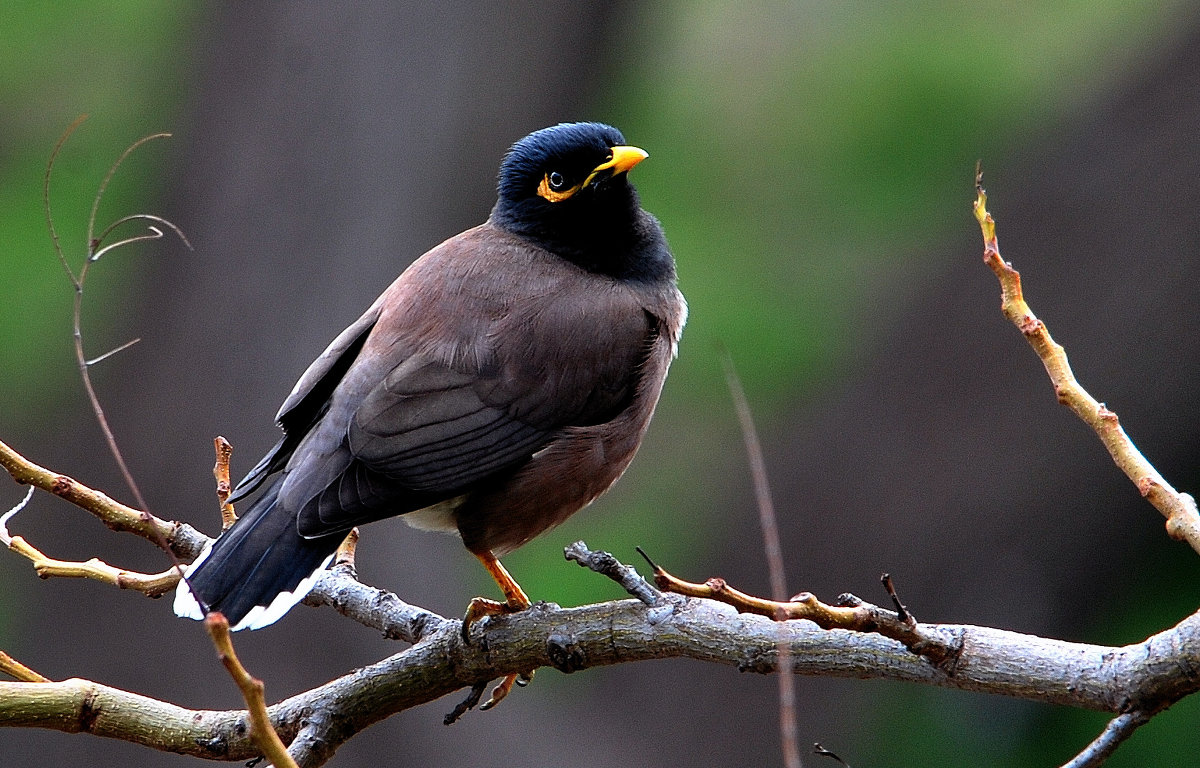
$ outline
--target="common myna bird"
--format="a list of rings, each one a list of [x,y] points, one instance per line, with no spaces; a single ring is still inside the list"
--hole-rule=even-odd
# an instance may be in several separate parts
[[[463,629],[482,615],[523,610],[530,600],[497,560],[592,502],[613,484],[630,463],[649,424],[686,320],[686,304],[676,285],[675,265],[658,221],[643,209],[626,173],[648,156],[608,125],[576,122],[538,130],[514,144],[500,165],[497,201],[487,222],[447,240],[415,261],[304,373],[275,417],[285,435],[234,489],[229,502],[262,490],[237,521],[194,561],[176,592],[175,613],[200,620],[205,610],[222,611],[234,629],[260,628],[278,620],[311,589],[351,527],[398,515],[417,528],[456,532],[499,584],[506,602],[473,600]]]

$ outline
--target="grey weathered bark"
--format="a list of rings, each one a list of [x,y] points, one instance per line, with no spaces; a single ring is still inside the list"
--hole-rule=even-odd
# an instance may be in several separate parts
[[[1117,648],[1053,640],[990,628],[956,625],[920,625],[921,634],[941,637],[956,648],[952,664],[934,664],[894,641],[875,634],[820,629],[807,621],[776,622],[707,600],[657,594],[628,573],[609,573],[642,599],[566,608],[540,603],[518,616],[491,620],[470,647],[462,642],[459,623],[402,602],[394,594],[361,584],[341,565],[323,577],[308,602],[332,605],[343,613],[394,638],[414,643],[411,648],[270,706],[271,721],[301,767],[325,765],[339,747],[372,724],[401,711],[509,673],[550,666],[568,674],[593,667],[676,657],[690,658],[765,673],[777,669],[780,642],[787,642],[792,668],[797,674],[907,681],[1112,712],[1116,731],[1127,721],[1137,722],[1200,688],[1200,676],[1183,674],[1200,655],[1200,613],[1138,644]],[[0,682],[0,727],[40,727],[107,737],[160,750],[219,760],[247,760],[260,753],[246,730],[244,711],[196,711],[85,680],[72,679],[60,682]],[[573,560],[593,554],[574,544]]]

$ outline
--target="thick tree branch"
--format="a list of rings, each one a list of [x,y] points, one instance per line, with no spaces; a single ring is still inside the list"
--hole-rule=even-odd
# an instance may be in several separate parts
[[[567,672],[599,666],[670,657],[685,657],[735,666],[744,671],[774,672],[781,631],[798,674],[910,681],[1112,712],[1154,711],[1200,688],[1200,614],[1189,617],[1178,625],[1143,642],[1120,648],[1080,644],[967,625],[919,625],[922,631],[956,638],[962,650],[951,674],[888,638],[842,630],[822,630],[809,621],[776,622],[708,600],[667,595],[671,612],[663,616],[636,599],[566,609],[543,603],[517,615],[491,618],[476,645],[464,646],[458,634],[459,623],[412,607],[354,579],[345,567],[328,573],[319,584],[312,602],[337,602],[343,606],[373,604],[389,621],[380,623],[419,640],[412,648],[270,707],[271,720],[285,742],[305,734],[304,760],[292,749],[300,765],[319,765],[356,732],[397,712],[510,673],[548,665]],[[0,726],[45,727],[125,739],[163,750],[225,760],[249,759],[259,752],[247,734],[245,711],[192,711],[87,681],[73,680],[60,683],[0,682]]]

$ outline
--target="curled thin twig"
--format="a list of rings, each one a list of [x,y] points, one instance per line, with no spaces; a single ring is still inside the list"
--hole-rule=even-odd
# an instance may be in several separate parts
[[[32,498],[36,489],[34,486],[30,486],[22,500],[15,505],[0,518],[0,542],[7,546],[11,546],[13,539],[7,528],[8,523],[12,518],[26,507]]]
[[[87,228],[86,258],[77,274],[72,270],[63,251],[54,225],[50,202],[50,190],[54,163],[66,141],[87,116],[80,116],[61,136],[48,161],[44,177],[43,192],[44,212],[57,255],[74,288],[73,321],[73,341],[78,370],[88,399],[111,453],[140,509],[138,514],[147,525],[146,529],[171,559],[174,570],[182,578],[183,566],[160,530],[155,526],[147,504],[122,454],[90,377],[89,367],[132,345],[136,339],[91,360],[85,355],[82,330],[82,302],[86,279],[90,265],[117,248],[135,243],[163,238],[165,228],[173,231],[190,250],[191,245],[180,229],[168,220],[149,214],[135,214],[119,218],[103,230],[98,238],[94,235],[98,209],[110,182],[124,161],[138,148],[155,139],[169,137],[167,133],[152,134],[132,142],[110,167],[100,184],[94,197]],[[136,220],[150,221],[149,234],[132,236],[104,246],[103,242],[118,226]],[[76,575],[73,564],[64,564],[69,567],[63,574]],[[84,575],[95,574],[95,569],[84,569]],[[105,570],[101,569],[102,578],[113,577]]]
[[[89,262],[97,262],[105,254],[115,249],[136,243],[160,239],[163,237],[163,231],[153,226],[148,226],[149,233],[141,235],[132,236],[108,245],[97,250],[89,256]]]
[[[79,280],[70,266],[66,258],[54,224],[51,212],[50,191],[52,173],[57,158],[62,148],[73,133],[87,118],[88,114],[80,114],[67,128],[59,138],[52,151],[44,173],[43,184],[43,208],[46,221],[55,251],[60,263],[73,285],[78,288]]]
[[[179,227],[165,218],[151,214],[144,214],[139,213],[125,216],[111,223],[95,240],[93,247],[98,248],[112,231],[122,225],[131,221],[142,220],[156,223],[172,231],[189,250],[193,249],[189,240]],[[155,233],[153,237],[143,235],[141,239],[157,239],[163,237],[163,231],[154,226],[147,227]],[[110,250],[118,246],[133,241],[127,240],[120,243],[112,244],[101,249],[102,252]],[[102,253],[98,252],[91,255],[90,261],[98,261]]]
[[[89,218],[87,233],[87,238],[89,245],[89,253],[98,245],[98,241],[94,236],[96,218],[101,201],[111,180],[124,162],[131,154],[143,145],[157,139],[170,137],[171,133],[161,132],[142,137],[130,144],[111,166],[102,181],[93,200],[93,204]]]

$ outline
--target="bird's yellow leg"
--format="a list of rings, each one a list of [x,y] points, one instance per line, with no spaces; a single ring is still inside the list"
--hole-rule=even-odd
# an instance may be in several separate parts
[[[520,586],[512,577],[507,570],[491,552],[487,551],[482,554],[476,554],[477,557],[502,590],[507,602],[508,612],[522,611],[530,606],[531,602]]]
[[[496,557],[489,551],[474,553],[499,586],[507,601],[500,602],[481,597],[472,598],[464,618],[462,628],[462,637],[465,643],[470,643],[469,632],[471,625],[483,617],[517,612],[529,607],[531,602],[520,586],[512,577]]]
[[[481,597],[474,597],[468,607],[462,626],[462,637],[465,643],[470,643],[469,631],[472,624],[486,616],[514,613],[529,608],[532,603],[520,586],[495,556],[489,550],[481,553],[474,553],[496,582],[505,596],[505,602],[500,602]],[[493,690],[489,699],[479,707],[482,711],[494,706],[506,697],[515,685],[525,685],[533,679],[534,671],[507,675]]]

